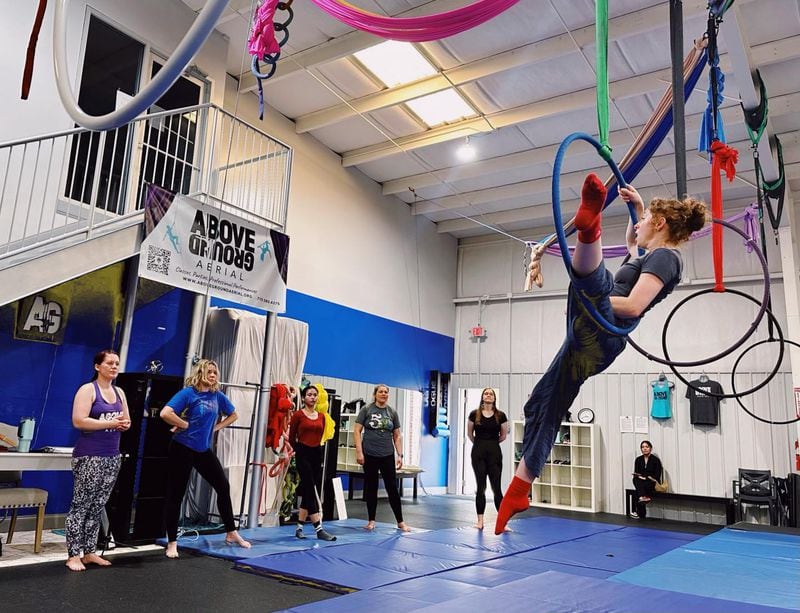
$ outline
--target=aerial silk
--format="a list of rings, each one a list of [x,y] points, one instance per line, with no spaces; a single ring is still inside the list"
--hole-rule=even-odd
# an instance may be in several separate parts
[[[672,128],[673,121],[672,106],[672,87],[666,89],[653,114],[636,138],[634,143],[618,164],[627,183],[631,183],[647,163]],[[684,81],[684,95],[687,100],[695,88],[706,65],[706,52],[697,45],[686,56],[683,67]],[[541,288],[543,281],[541,274],[540,260],[546,250],[556,243],[556,235],[552,234],[541,242],[531,244],[532,250],[531,272],[524,288],[528,291],[533,283]],[[608,192],[605,207],[618,196],[618,189],[615,178],[611,175],[605,182]],[[565,227],[570,228],[573,220],[569,220]]]
[[[483,24],[516,4],[520,0],[477,0],[461,8],[441,13],[417,17],[389,17],[365,11],[340,0],[310,0],[318,7],[333,17],[357,29],[388,39],[409,42],[423,42],[442,39],[465,31]]]

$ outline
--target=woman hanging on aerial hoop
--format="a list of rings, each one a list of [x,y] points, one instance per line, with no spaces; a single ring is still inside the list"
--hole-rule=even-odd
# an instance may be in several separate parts
[[[630,326],[653,306],[665,298],[680,283],[682,260],[677,247],[689,239],[691,233],[702,228],[707,220],[705,203],[689,198],[683,200],[654,198],[645,212],[643,200],[632,186],[620,189],[622,200],[634,204],[639,222],[634,225],[629,221],[626,238],[629,253],[614,277],[604,267],[601,242],[601,214],[607,190],[596,174],[589,174],[583,185],[580,204],[574,222],[578,239],[572,261],[572,281],[568,297],[566,338],[547,371],[537,383],[524,407],[525,425],[523,444],[523,458],[503,499],[496,522],[495,533],[501,534],[511,516],[529,507],[528,494],[533,480],[539,476],[553,446],[560,422],[576,397],[583,382],[606,369],[626,347],[625,337],[613,334],[597,323],[576,294],[580,291],[602,317],[621,326]],[[644,255],[638,256],[638,248],[646,250]]]

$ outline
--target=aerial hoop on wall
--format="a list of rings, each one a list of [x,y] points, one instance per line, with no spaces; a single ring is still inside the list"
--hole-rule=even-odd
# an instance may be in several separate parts
[[[731,374],[731,385],[734,392],[733,396],[741,408],[749,415],[760,422],[772,425],[787,425],[800,421],[800,412],[794,419],[784,420],[768,420],[757,415],[747,408],[742,402],[740,397],[745,393],[736,394],[735,377],[737,368],[740,362],[748,352],[763,344],[777,342],[781,343],[781,358],[786,343],[800,349],[800,343],[783,338],[782,331],[776,323],[781,338],[770,338],[759,341],[744,350],[734,364]],[[780,365],[781,359],[776,363]]]
[[[71,80],[67,66],[66,53],[67,10],[68,0],[57,0],[53,30],[54,39],[53,46],[56,85],[64,108],[73,120],[81,127],[99,131],[112,130],[125,125],[143,113],[159,99],[180,76],[186,67],[213,30],[229,0],[209,0],[196,19],[192,26],[158,74],[135,96],[126,104],[113,112],[100,116],[90,116],[83,112],[78,105],[71,87]]]

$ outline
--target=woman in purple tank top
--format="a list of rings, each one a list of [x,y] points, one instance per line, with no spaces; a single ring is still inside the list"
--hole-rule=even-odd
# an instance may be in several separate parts
[[[130,427],[130,416],[124,392],[112,384],[119,371],[119,355],[112,350],[102,350],[94,356],[95,373],[92,380],[79,388],[73,401],[72,420],[73,426],[81,431],[73,452],[72,466],[74,481],[73,499],[65,522],[68,557],[66,565],[71,571],[84,571],[86,563],[109,567],[110,562],[99,556],[96,551],[102,511],[111,493],[120,468],[121,460],[119,449],[120,433]]]

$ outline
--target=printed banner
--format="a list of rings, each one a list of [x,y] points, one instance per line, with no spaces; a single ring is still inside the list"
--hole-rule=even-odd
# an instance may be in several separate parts
[[[202,294],[207,292],[216,297],[278,313],[285,312],[289,237],[281,232],[262,227],[232,214],[178,194],[142,244],[138,276]]]
[[[16,304],[16,319],[14,331],[14,338],[18,340],[36,341],[57,344],[62,344],[70,309],[72,290],[67,284],[62,284],[20,300]]]

